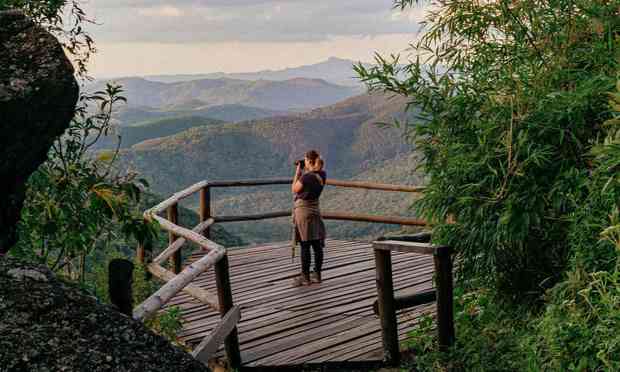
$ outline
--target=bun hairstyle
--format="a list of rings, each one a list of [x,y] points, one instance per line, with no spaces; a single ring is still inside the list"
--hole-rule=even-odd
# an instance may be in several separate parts
[[[305,157],[309,162],[310,167],[314,169],[317,168],[322,168],[323,162],[318,151],[314,150],[311,150],[305,153]]]

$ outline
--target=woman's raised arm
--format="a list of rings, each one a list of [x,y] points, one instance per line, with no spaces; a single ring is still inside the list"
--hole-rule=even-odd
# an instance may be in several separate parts
[[[297,164],[297,166],[293,180],[292,185],[292,192],[294,193],[298,193],[302,191],[303,189],[303,184],[298,180],[302,177],[301,176],[302,173],[300,164]]]

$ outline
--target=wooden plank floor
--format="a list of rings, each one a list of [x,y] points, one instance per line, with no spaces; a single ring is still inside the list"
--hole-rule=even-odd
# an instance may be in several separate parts
[[[373,314],[372,305],[376,298],[374,254],[369,243],[337,240],[327,240],[322,283],[300,288],[291,287],[292,279],[300,272],[299,249],[295,261],[291,260],[290,242],[268,244],[256,247],[232,249],[228,251],[234,303],[241,306],[242,318],[238,326],[242,359],[244,366],[283,366],[325,362],[374,361],[383,359],[380,323],[378,317]],[[432,287],[433,261],[431,256],[393,252],[392,256],[394,284],[397,295],[424,290]],[[179,338],[193,347],[219,322],[219,314],[190,297],[182,293],[171,300],[168,305],[181,307],[184,325]],[[400,338],[404,341],[422,313],[434,313],[435,305],[431,304],[399,312],[398,318]],[[214,272],[210,270],[192,282],[215,293]],[[202,253],[194,253],[189,262],[201,257]]]

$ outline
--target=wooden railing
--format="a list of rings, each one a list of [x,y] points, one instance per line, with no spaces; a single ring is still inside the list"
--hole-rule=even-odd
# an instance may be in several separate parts
[[[213,216],[211,206],[211,189],[218,188],[278,185],[291,184],[293,179],[287,178],[199,182],[173,195],[152,208],[144,212],[145,219],[156,223],[169,234],[169,245],[152,260],[148,259],[144,247],[138,247],[137,259],[145,265],[148,271],[166,283],[155,293],[133,310],[134,319],[144,319],[153,315],[181,290],[219,312],[222,318],[218,326],[191,352],[195,358],[206,363],[223,341],[231,367],[240,368],[241,360],[236,325],[241,316],[239,308],[234,305],[231,290],[226,249],[210,239],[210,227],[215,223],[259,220],[291,216],[291,210],[250,215],[228,216]],[[395,216],[382,216],[325,211],[321,213],[324,219],[356,221],[417,226],[425,226],[426,222],[419,219]],[[196,194],[200,194],[200,223],[191,230],[178,225],[178,205],[181,200]],[[424,187],[396,185],[327,179],[326,184],[330,186],[376,190],[415,193],[422,192]],[[183,269],[181,249],[187,241],[198,244],[207,254]],[[214,294],[198,286],[192,285],[191,281],[211,267],[215,269],[217,294]],[[166,260],[170,261],[171,271],[161,266]],[[166,211],[166,218],[159,215]]]
[[[453,285],[451,248],[444,246],[435,246],[429,243],[431,235],[420,235],[400,238],[391,238],[391,240],[380,240],[373,242],[376,266],[378,299],[375,305],[375,311],[379,316],[381,321],[384,351],[384,358],[389,364],[398,365],[400,356],[396,312],[395,311],[436,301],[438,337],[440,348],[444,350],[453,345],[455,339],[453,313]],[[435,289],[418,293],[411,296],[395,297],[392,275],[391,251],[429,255],[433,255],[435,270]]]

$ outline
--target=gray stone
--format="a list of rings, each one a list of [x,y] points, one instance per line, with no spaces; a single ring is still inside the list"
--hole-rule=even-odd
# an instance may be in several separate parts
[[[0,312],[0,371],[23,371],[36,372],[59,371],[126,372],[165,372],[172,371],[195,372],[208,372],[207,368],[184,351],[170,344],[167,340],[151,331],[141,323],[121,314],[111,306],[103,305],[82,291],[79,287],[55,277],[47,268],[23,262],[10,257],[0,260],[0,304],[6,304]],[[33,273],[45,274],[47,281],[17,279],[14,273]]]
[[[74,77],[74,70],[57,39],[20,12],[16,11],[0,11],[0,130],[2,134],[0,138],[0,254],[6,252],[17,241],[16,228],[25,195],[25,185],[29,177],[46,158],[53,141],[65,131],[72,119],[79,94],[79,89]]]
[[[37,281],[44,282],[49,281],[45,274],[39,271],[32,269],[15,268],[8,271],[7,274],[12,277],[18,280],[23,280],[27,278]]]

